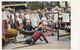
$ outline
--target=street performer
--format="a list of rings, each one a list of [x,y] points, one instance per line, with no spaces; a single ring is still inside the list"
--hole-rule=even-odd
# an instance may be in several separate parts
[[[39,30],[37,30],[34,34],[26,39],[25,41],[20,41],[18,43],[22,43],[22,44],[31,44],[31,45],[33,44],[39,39],[42,41],[44,40],[40,38],[42,36],[46,42],[46,43],[48,43],[48,41],[47,38],[44,36],[44,33],[42,32],[42,28],[40,27]],[[32,44],[31,43],[32,43]]]

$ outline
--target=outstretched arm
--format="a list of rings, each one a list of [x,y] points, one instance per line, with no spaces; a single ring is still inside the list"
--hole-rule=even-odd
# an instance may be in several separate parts
[[[41,41],[44,41],[42,40],[44,39],[40,38]]]
[[[48,41],[46,37],[44,35],[42,31],[42,36],[46,42],[47,44],[48,42]]]

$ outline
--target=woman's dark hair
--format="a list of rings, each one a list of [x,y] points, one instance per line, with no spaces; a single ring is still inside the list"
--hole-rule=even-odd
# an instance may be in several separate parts
[[[37,29],[40,31],[43,29],[41,28]]]

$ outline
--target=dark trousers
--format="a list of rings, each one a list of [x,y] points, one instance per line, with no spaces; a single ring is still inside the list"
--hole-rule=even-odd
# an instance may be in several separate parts
[[[31,43],[34,44],[34,43],[32,40],[31,36],[29,37],[25,40],[24,41],[20,41],[19,43],[24,42],[26,42],[26,44],[31,44]],[[33,43],[32,43],[32,42],[33,42]]]

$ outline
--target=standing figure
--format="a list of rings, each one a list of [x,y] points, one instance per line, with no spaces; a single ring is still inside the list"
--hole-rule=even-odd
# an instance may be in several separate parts
[[[39,14],[38,15],[37,10],[35,10],[33,15],[32,20],[31,18],[33,28],[37,27],[38,26],[40,21]]]
[[[25,16],[26,19],[26,24],[29,24],[27,22],[30,22],[30,16],[28,11]]]
[[[15,13],[17,17],[18,19],[19,17],[19,12],[17,10],[16,13]]]
[[[10,20],[9,20],[11,27],[12,29],[13,27],[13,22],[12,15],[10,15]]]
[[[2,13],[2,18],[5,30],[6,29],[8,29],[7,17],[7,13],[8,14],[6,9],[4,9],[4,11]]]
[[[24,18],[23,23],[23,27],[27,26],[26,25],[26,18]]]
[[[47,19],[44,14],[42,18],[41,17],[42,24],[44,27],[44,29],[47,24],[48,26]]]
[[[10,20],[9,22],[10,19],[8,15],[7,14],[7,19],[8,25],[8,29],[11,29]]]
[[[54,22],[54,16],[52,15],[50,19],[51,20],[51,24],[55,23]]]
[[[16,29],[18,25],[17,16],[15,14],[14,21],[14,29]]]
[[[21,18],[17,18],[18,24],[19,22],[19,27],[22,28],[23,28],[23,24]]]

